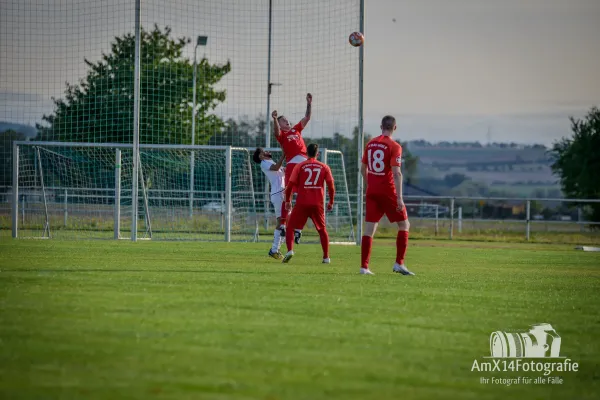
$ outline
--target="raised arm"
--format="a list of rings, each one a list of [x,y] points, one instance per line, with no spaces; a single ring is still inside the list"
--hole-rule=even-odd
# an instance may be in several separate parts
[[[277,171],[281,168],[283,163],[285,159],[285,153],[282,153],[282,155],[276,164],[270,166],[270,170],[273,171]]]
[[[272,113],[273,125],[274,135],[277,139],[279,137],[280,133],[280,128],[278,120],[277,121],[278,114],[276,110],[275,109]]]
[[[403,178],[400,166],[392,166],[392,172],[395,186],[397,194],[398,210],[402,210],[405,206],[403,200],[403,190],[402,186]]]
[[[308,92],[306,97],[307,103],[307,105],[305,117],[300,121],[302,128],[304,128],[310,120],[312,111],[311,107],[312,103],[312,95]]]

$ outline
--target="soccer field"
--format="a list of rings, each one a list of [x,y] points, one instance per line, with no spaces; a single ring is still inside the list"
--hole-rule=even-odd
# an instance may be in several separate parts
[[[530,399],[534,398],[595,399],[600,396],[600,253],[576,252],[571,246],[411,241],[406,265],[418,275],[404,278],[391,272],[395,249],[391,242],[376,241],[371,266],[376,276],[359,276],[359,247],[332,246],[332,265],[320,265],[320,246],[300,245],[291,264],[285,265],[266,257],[266,244],[84,241],[32,241],[4,239],[0,241],[0,399],[110,399],[125,398],[150,399]],[[551,323],[562,339],[560,355],[580,364],[578,372],[552,372],[563,380],[561,384],[499,384],[494,378],[544,377],[543,372],[471,372],[474,361],[490,361],[490,334],[495,331],[519,332],[541,322]]]

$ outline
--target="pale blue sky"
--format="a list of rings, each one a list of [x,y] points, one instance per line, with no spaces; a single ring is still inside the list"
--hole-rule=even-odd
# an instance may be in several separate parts
[[[366,27],[365,111],[369,129],[376,129],[377,121],[371,120],[376,113],[387,112],[400,116],[400,132],[406,137],[424,136],[433,140],[473,139],[484,140],[489,125],[493,140],[537,141],[548,143],[568,132],[568,115],[580,115],[591,106],[600,104],[600,0],[367,0]]]
[[[403,139],[487,141],[488,130],[494,141],[541,142],[547,144],[569,132],[568,115],[581,116],[589,107],[600,103],[600,0],[366,0],[365,87],[365,129],[370,133],[377,133],[380,117],[388,112],[399,117],[399,133]],[[0,120],[33,123],[51,108],[50,96],[62,96],[65,81],[74,83],[85,74],[84,56],[94,61],[102,51],[107,51],[114,36],[132,31],[133,0],[3,0],[0,4]],[[358,0],[333,0],[314,4],[307,0],[274,0],[274,44],[273,81],[284,85],[273,89],[272,104],[296,120],[304,113],[304,91],[315,92],[315,110],[308,134],[317,137],[335,130],[347,133],[356,122],[357,51],[346,44],[347,35],[358,28],[357,10]],[[142,0],[142,21],[145,27],[154,23],[172,26],[176,35],[208,34],[210,44],[200,51],[212,62],[232,61],[233,70],[220,84],[228,90],[228,101],[217,111],[224,116],[255,115],[265,111],[267,0],[170,0]],[[186,55],[191,58],[193,46],[186,48]]]

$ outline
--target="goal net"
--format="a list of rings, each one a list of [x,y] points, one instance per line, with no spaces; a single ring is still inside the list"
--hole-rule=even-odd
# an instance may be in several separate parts
[[[113,237],[110,225],[115,199],[115,150],[121,149],[120,237],[131,237],[131,189],[137,185],[139,198],[139,238],[224,239],[226,230],[233,240],[254,238],[258,219],[259,236],[265,236],[265,179],[246,158],[255,147],[280,147],[272,133],[271,111],[276,110],[295,124],[306,115],[306,93],[313,93],[312,117],[302,133],[307,145],[311,142],[333,151],[331,164],[338,186],[345,184],[350,207],[340,197],[335,211],[327,216],[331,231],[339,233],[336,241],[351,236],[352,215],[356,215],[360,110],[359,49],[349,45],[347,36],[360,29],[361,0],[140,0],[140,20],[136,25],[136,0],[111,0],[99,3],[91,0],[33,0],[0,2],[0,84],[4,94],[0,97],[0,134],[10,138],[0,153],[11,157],[12,141],[87,143],[110,145],[86,148],[39,145],[39,149],[23,146],[23,177],[23,191],[32,190],[25,198],[25,225],[21,214],[21,228],[28,225],[28,210],[38,203],[37,218],[47,214],[50,233],[37,223],[40,236],[54,236],[79,231],[78,236]],[[0,206],[0,235],[8,230],[3,223],[10,210],[12,162],[0,163],[0,199],[6,199]],[[224,219],[225,165],[225,147],[232,147],[231,220]],[[138,133],[141,146],[139,177],[133,183],[133,142]],[[72,215],[58,209],[60,201],[73,206]],[[48,174],[45,197],[40,186],[41,174]],[[187,146],[220,146],[221,150],[200,150]],[[75,216],[91,207],[96,210],[78,221]],[[249,186],[255,187],[254,206],[248,194]],[[176,148],[144,148],[149,145],[184,146]],[[70,230],[58,229],[58,220],[65,221]],[[30,60],[44,59],[43,66]],[[47,213],[40,199],[46,198]],[[136,36],[140,50],[136,58]],[[340,175],[345,168],[346,181]],[[253,220],[253,212],[261,215]]]
[[[201,240],[258,241],[260,234],[266,234],[264,240],[269,240],[270,230],[275,220],[272,205],[263,198],[265,193],[260,168],[252,162],[250,150],[245,148],[206,146],[142,145],[140,149],[138,195],[138,238],[165,240]],[[57,238],[106,238],[125,239],[131,237],[133,152],[131,147],[114,144],[44,142],[24,142],[17,145],[17,158],[18,183],[13,211],[17,221],[17,236],[22,237]],[[333,241],[354,240],[351,206],[345,178],[345,167],[342,152],[323,149],[323,160],[329,164],[336,182],[336,206],[326,219]],[[264,227],[258,227],[261,221],[265,222]]]
[[[17,145],[18,183],[13,211],[18,223],[18,237],[101,238],[131,238],[133,153],[131,146],[85,143],[67,144],[58,142],[36,143],[29,142]],[[257,240],[257,214],[250,156],[246,148],[198,146],[193,151],[186,146],[145,145],[141,147],[138,192],[138,238],[167,240]],[[194,158],[194,178],[192,186],[190,170],[192,154]]]

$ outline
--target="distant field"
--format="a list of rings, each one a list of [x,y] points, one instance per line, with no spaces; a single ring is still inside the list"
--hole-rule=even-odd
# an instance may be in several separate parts
[[[183,243],[88,241],[35,241],[0,239],[0,398],[13,399],[391,399],[597,399],[600,395],[600,318],[600,253],[574,252],[571,246],[530,244],[412,241],[407,264],[418,276],[406,277],[391,274],[394,251],[393,241],[377,240],[371,265],[376,277],[358,275],[359,248],[352,246],[332,246],[332,265],[320,265],[320,246],[301,244],[291,264],[285,265],[266,257],[267,244]],[[492,331],[525,331],[531,323],[550,322],[563,339],[560,354],[580,364],[578,372],[552,373],[564,381],[555,385],[523,385],[481,384],[480,378],[540,377],[540,372],[471,372],[473,362],[490,355],[489,340]]]
[[[544,150],[529,149],[525,150],[517,149],[507,149],[482,147],[482,148],[424,147],[409,146],[411,153],[420,157],[423,162],[428,163],[436,162],[441,163],[489,162],[506,161],[514,161],[518,155],[524,161],[535,161],[546,156]]]

